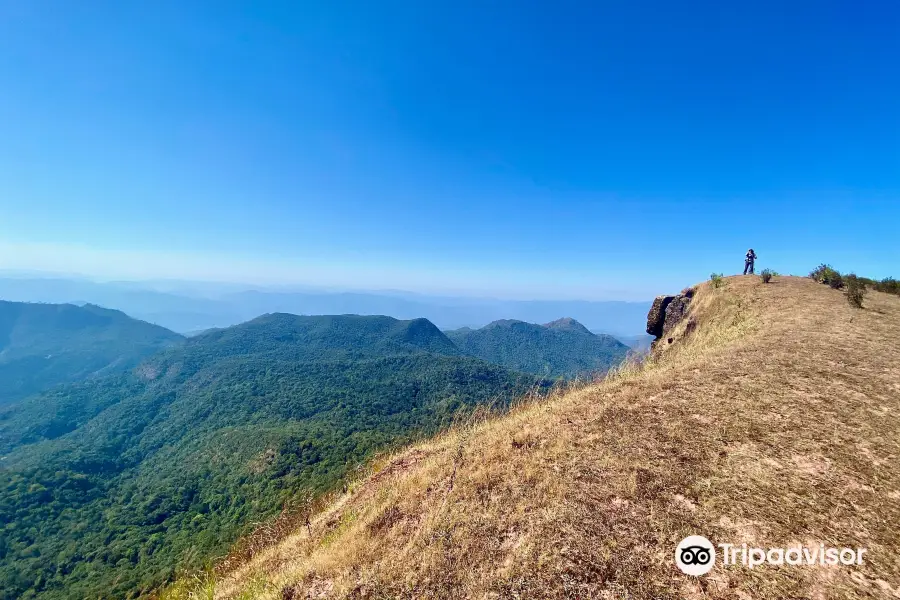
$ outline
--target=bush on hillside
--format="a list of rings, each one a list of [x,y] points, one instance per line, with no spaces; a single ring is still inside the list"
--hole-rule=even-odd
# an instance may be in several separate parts
[[[841,289],[844,285],[843,279],[840,273],[829,265],[823,263],[814,269],[809,275],[809,277],[820,283],[826,284],[835,289]]]
[[[835,269],[829,265],[823,263],[810,272],[809,277],[818,282],[826,284],[835,289],[839,289],[848,286],[848,299],[856,306],[861,306],[861,300],[867,288],[871,288],[877,291],[891,294],[900,295],[900,282],[892,277],[887,277],[879,281],[865,277],[861,277],[851,274],[844,277]],[[851,277],[855,288],[854,295],[859,294],[859,305],[849,296],[849,289]],[[856,289],[863,290],[856,293]]]
[[[820,264],[819,266],[812,270],[809,274],[809,278],[814,279],[812,280],[822,283],[822,276],[825,270],[831,268],[824,264]]]
[[[818,266],[809,273],[809,277],[815,281],[819,283],[826,283],[827,278],[830,273],[835,271],[830,265],[823,263]]]
[[[711,273],[710,278],[711,282],[714,288],[718,288],[724,285],[724,281],[722,273]]]
[[[851,305],[857,308],[863,308],[863,299],[866,292],[865,284],[854,274],[848,274],[846,277],[847,295],[848,301]]]
[[[771,280],[774,274],[771,270],[767,269],[765,269],[760,273],[760,277],[763,283],[769,283]]]
[[[900,281],[896,280],[892,277],[888,277],[878,282],[874,282],[870,285],[877,291],[898,295],[900,295]]]

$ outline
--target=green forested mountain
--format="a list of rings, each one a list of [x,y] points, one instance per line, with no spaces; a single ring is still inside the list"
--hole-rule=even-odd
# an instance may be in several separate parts
[[[0,598],[133,598],[167,580],[178,566],[196,566],[222,552],[253,523],[270,517],[301,491],[322,492],[380,448],[438,430],[459,412],[480,403],[505,402],[544,382],[464,355],[427,320],[399,321],[385,317],[300,317],[275,313],[232,328],[205,333],[152,356],[130,372],[96,378],[31,397],[0,414],[0,523]]]
[[[264,315],[239,326],[202,333],[187,342],[194,353],[209,357],[212,353],[227,354],[265,353],[274,351],[279,354],[288,352],[299,360],[344,357],[355,358],[424,351],[450,355],[460,355],[459,350],[439,329],[426,319],[400,320],[384,316],[341,315],[337,316],[299,316],[281,313]]]
[[[565,331],[586,334],[592,334],[592,332],[582,324],[573,318],[565,317],[546,324],[544,326],[545,328],[558,331]]]
[[[0,301],[0,406],[11,403],[30,394],[45,390],[57,384],[73,382],[97,375],[123,372],[136,365],[139,360],[166,346],[179,342],[183,337],[164,328],[134,319],[121,312],[91,305],[77,306],[69,304],[37,304]]]
[[[543,325],[533,324],[515,320],[498,320],[476,330],[465,328],[446,332],[447,336],[466,354],[512,369],[548,377],[563,377],[568,378],[605,371],[625,358],[629,348],[610,335],[594,334],[572,318],[565,318]]]

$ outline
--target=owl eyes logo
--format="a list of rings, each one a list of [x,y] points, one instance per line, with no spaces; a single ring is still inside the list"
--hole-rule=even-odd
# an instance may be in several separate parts
[[[690,546],[681,550],[680,558],[681,562],[687,565],[706,565],[711,559],[712,555],[710,549],[699,546]]]
[[[683,573],[694,576],[703,575],[707,573],[713,568],[715,561],[715,552],[712,544],[709,540],[702,536],[689,536],[681,541],[678,545],[675,552],[675,561],[677,566]]]

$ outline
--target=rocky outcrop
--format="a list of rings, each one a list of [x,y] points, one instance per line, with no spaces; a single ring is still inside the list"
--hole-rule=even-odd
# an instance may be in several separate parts
[[[665,320],[665,313],[668,306],[675,297],[670,295],[662,295],[656,297],[648,314],[646,332],[658,339],[662,336]]]
[[[668,295],[658,296],[654,301],[648,314],[646,332],[655,337],[657,341],[673,330],[677,324],[683,320],[689,310],[689,306],[694,294],[694,288],[689,288],[674,296]]]
[[[693,294],[693,290],[687,290],[687,291],[674,297],[668,304],[666,308],[662,334],[664,335],[672,331],[677,324],[684,318],[688,310]]]

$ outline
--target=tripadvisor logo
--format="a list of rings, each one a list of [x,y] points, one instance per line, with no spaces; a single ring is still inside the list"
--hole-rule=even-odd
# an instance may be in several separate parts
[[[727,543],[717,545],[723,566],[741,565],[751,569],[764,564],[775,565],[808,566],[863,565],[863,556],[868,550],[864,548],[842,548],[826,547],[823,543],[816,547],[762,548],[751,547],[746,544],[739,546]],[[693,535],[682,540],[675,549],[675,562],[679,569],[687,575],[698,576],[708,573],[716,563],[716,548],[706,537]]]
[[[711,542],[703,536],[694,535],[684,538],[678,545],[675,552],[675,562],[679,569],[686,574],[696,576],[704,575],[712,569],[715,563],[715,551]]]

